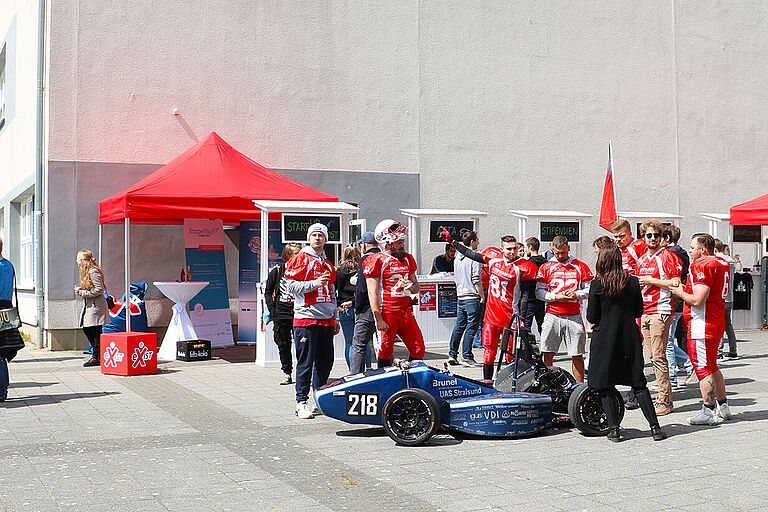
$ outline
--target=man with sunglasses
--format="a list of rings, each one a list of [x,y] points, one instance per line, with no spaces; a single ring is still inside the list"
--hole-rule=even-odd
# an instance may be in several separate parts
[[[643,298],[643,314],[641,318],[641,330],[653,363],[658,389],[655,405],[656,415],[664,415],[670,413],[673,409],[670,378],[666,350],[670,326],[674,318],[674,309],[670,287],[679,285],[682,263],[676,255],[662,246],[664,226],[658,220],[649,220],[642,225],[647,251],[638,259],[635,271],[639,281]]]

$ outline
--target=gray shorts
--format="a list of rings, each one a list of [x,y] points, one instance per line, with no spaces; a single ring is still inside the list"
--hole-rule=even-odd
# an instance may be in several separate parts
[[[586,332],[581,315],[555,315],[550,313],[546,313],[541,330],[541,340],[540,344],[542,352],[550,352],[557,353],[562,340],[565,341],[568,356],[577,356],[585,354],[586,350]]]

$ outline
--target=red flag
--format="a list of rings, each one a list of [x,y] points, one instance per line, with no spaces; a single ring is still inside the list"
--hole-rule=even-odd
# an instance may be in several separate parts
[[[609,158],[607,171],[601,205],[599,221],[599,225],[605,229],[611,232],[611,224],[617,220],[617,216],[615,194],[615,189],[613,179],[613,168],[611,146],[609,141]]]

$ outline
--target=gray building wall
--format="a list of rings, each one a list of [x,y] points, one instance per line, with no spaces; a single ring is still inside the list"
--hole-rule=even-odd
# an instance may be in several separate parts
[[[516,228],[507,209],[581,210],[597,216],[606,168],[608,140],[613,140],[617,201],[620,210],[681,213],[684,235],[707,229],[700,212],[718,212],[768,191],[768,129],[768,3],[756,0],[694,2],[689,0],[554,2],[373,1],[359,4],[342,1],[289,3],[215,0],[196,6],[182,0],[169,0],[160,8],[148,0],[120,3],[103,0],[59,0],[51,4],[49,161],[64,162],[105,183],[78,206],[73,182],[62,175],[63,203],[87,216],[62,230],[72,235],[50,257],[71,261],[76,246],[95,243],[95,203],[102,198],[131,184],[158,162],[168,162],[213,129],[248,156],[289,176],[366,207],[370,225],[403,207],[480,209],[490,213],[479,228],[485,244]],[[158,236],[146,235],[145,241],[164,240],[160,247],[145,247],[150,259],[167,261],[167,273],[176,266],[165,246],[180,239],[159,227]],[[120,228],[106,228],[105,239],[111,247],[122,247]],[[605,232],[589,221],[582,239],[587,241]],[[422,269],[440,248],[422,246]],[[380,210],[365,205],[358,190],[367,190]],[[60,229],[56,215],[48,215],[49,233]],[[107,162],[96,173],[87,162]],[[105,267],[121,267],[106,254]]]

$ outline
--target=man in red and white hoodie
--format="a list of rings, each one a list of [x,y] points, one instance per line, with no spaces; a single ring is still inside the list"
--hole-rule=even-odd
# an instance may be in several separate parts
[[[670,326],[674,318],[674,308],[669,287],[679,283],[682,266],[681,259],[671,251],[662,246],[664,226],[657,220],[649,220],[643,224],[642,229],[647,250],[637,261],[635,272],[640,284],[643,300],[643,314],[641,318],[641,331],[651,357],[657,382],[658,392],[655,404],[656,415],[666,415],[673,410],[673,405],[669,369],[666,352]]]
[[[633,240],[632,231],[629,222],[625,219],[619,219],[612,224],[611,229],[614,235],[614,241],[621,251],[623,268],[635,276],[638,259],[646,252],[647,247],[642,239]]]
[[[299,418],[308,419],[314,417],[307,402],[309,397],[310,381],[314,390],[326,384],[334,362],[334,353],[333,340],[340,328],[334,283],[336,279],[336,271],[324,253],[324,247],[328,239],[328,229],[324,224],[316,223],[309,227],[307,234],[308,245],[288,262],[285,272],[288,292],[294,294],[294,341],[297,361],[296,368],[296,414]]]
[[[731,417],[731,412],[727,402],[724,378],[717,364],[717,353],[721,339],[725,329],[725,302],[729,287],[729,262],[714,256],[715,243],[713,236],[706,234],[695,234],[691,240],[690,251],[692,261],[685,287],[681,286],[670,288],[673,294],[684,300],[684,316],[686,320],[688,335],[688,351],[698,377],[703,404],[699,414],[689,419],[689,423],[695,425],[713,425]]]
[[[407,235],[407,228],[395,220],[386,219],[377,224],[374,235],[382,251],[371,255],[363,262],[363,273],[365,277],[371,307],[377,329],[381,332],[381,346],[378,351],[378,368],[391,365],[395,339],[398,334],[409,351],[411,359],[423,359],[425,352],[423,336],[412,312],[411,293],[418,295],[419,285],[416,276],[417,265],[412,255],[405,252],[404,241]]]

